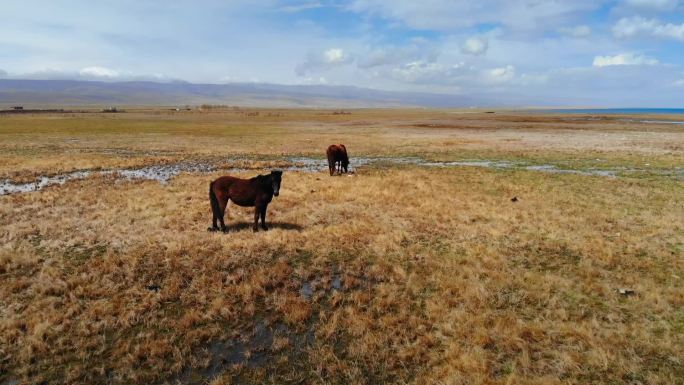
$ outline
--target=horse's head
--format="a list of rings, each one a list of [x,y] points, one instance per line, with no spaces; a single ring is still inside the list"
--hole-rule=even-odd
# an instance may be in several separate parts
[[[349,162],[348,158],[345,157],[342,161],[341,164],[344,171],[346,173],[348,172],[348,168]]]
[[[274,196],[278,196],[282,178],[282,173],[284,172],[277,170],[271,172],[271,176],[273,193]]]

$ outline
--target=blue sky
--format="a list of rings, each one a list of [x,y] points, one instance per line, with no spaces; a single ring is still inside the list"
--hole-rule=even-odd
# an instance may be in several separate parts
[[[473,1],[421,0],[280,1],[276,0],[195,1],[127,0],[100,2],[79,0],[25,1],[2,4],[0,15],[0,77],[50,79],[189,81],[207,83],[248,82],[348,85],[400,91],[414,91],[485,96],[497,100],[524,105],[547,103],[594,106],[647,106],[684,107],[684,0],[487,0]]]

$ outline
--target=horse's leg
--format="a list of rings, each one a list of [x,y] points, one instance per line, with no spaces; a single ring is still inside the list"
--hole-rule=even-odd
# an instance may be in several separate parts
[[[228,229],[225,224],[224,219],[225,213],[227,206],[229,198],[227,197],[221,197],[223,198],[219,200],[219,211],[220,209],[219,215],[220,215],[218,219],[219,219],[221,227],[221,231],[227,234],[228,230]]]
[[[218,219],[214,213],[212,223],[212,227],[208,230],[214,232],[217,231],[219,229],[218,224]]]
[[[255,206],[254,219],[253,231],[256,232],[258,231],[258,223],[260,212],[261,207],[259,206]]]
[[[211,182],[209,189],[209,198],[211,206],[212,212],[212,226],[207,230],[214,232],[218,230],[218,224],[217,226],[218,217],[219,203],[214,191],[214,182]]]
[[[267,205],[262,206],[260,211],[261,219],[261,226],[264,231],[267,231],[268,229],[267,225],[266,224],[266,217]]]
[[[212,228],[211,226],[208,230],[212,232],[218,231],[219,230],[218,223],[218,217],[216,212],[212,210],[212,217],[213,215],[212,222]]]

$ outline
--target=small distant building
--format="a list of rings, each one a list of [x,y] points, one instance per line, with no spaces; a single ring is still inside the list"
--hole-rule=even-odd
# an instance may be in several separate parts
[[[12,106],[11,109],[17,111],[25,110],[24,109],[24,107],[22,106]]]

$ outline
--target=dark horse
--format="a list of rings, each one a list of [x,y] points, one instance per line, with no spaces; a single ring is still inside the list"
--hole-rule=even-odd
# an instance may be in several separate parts
[[[267,175],[262,175],[249,179],[244,179],[228,176],[222,176],[210,183],[209,194],[213,215],[213,223],[209,231],[215,231],[219,230],[217,221],[220,221],[220,230],[227,233],[227,228],[224,222],[224,215],[229,199],[239,206],[248,207],[255,207],[253,231],[257,232],[259,216],[261,217],[261,226],[263,230],[268,230],[266,223],[266,210],[268,205],[271,201],[273,196],[278,196],[281,183],[282,171],[273,171]]]
[[[339,163],[338,173],[341,173],[343,169],[345,174],[346,172],[347,174],[349,161],[346,148],[343,144],[336,145],[334,144],[329,146],[326,153],[327,155],[328,162],[330,174],[332,176],[336,170]]]

